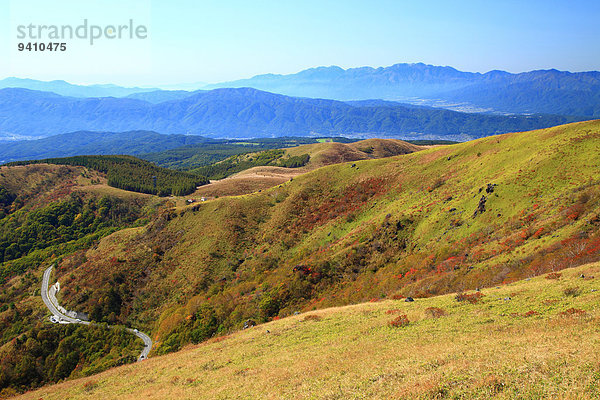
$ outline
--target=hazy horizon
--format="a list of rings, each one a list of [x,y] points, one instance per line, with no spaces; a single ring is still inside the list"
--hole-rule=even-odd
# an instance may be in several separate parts
[[[6,55],[0,59],[0,76],[28,78],[47,81],[59,79],[78,84],[114,84],[124,86],[160,87],[195,82],[215,83],[247,78],[264,73],[289,74],[320,66],[336,65],[345,69],[364,66],[387,66],[402,62],[420,62],[433,65],[448,65],[462,71],[483,73],[497,69],[513,73],[543,69],[555,69],[574,72],[600,70],[600,26],[597,22],[600,4],[590,1],[571,3],[542,1],[487,3],[471,0],[452,4],[439,0],[418,3],[382,0],[366,4],[357,0],[322,2],[308,0],[299,4],[262,0],[251,3],[235,0],[225,3],[185,0],[167,3],[154,0],[132,0],[125,3],[114,0],[89,0],[84,3],[74,0],[59,0],[51,3],[43,0],[10,1],[0,6],[0,50]],[[67,52],[61,53],[17,52],[17,28],[30,24],[78,27],[85,20],[102,26],[133,22],[147,27],[148,34],[146,40],[99,40],[92,45],[83,41],[70,40]]]
[[[375,66],[367,65],[355,66],[344,68],[337,65],[329,65],[325,66],[319,65],[288,73],[281,73],[265,72],[250,76],[242,76],[226,81],[219,81],[209,82],[205,81],[191,82],[177,82],[158,84],[117,84],[113,82],[106,81],[102,82],[92,82],[88,83],[73,81],[65,79],[54,79],[50,80],[38,79],[26,76],[6,76],[0,77],[0,81],[12,78],[27,80],[27,79],[45,82],[59,81],[63,81],[71,84],[85,86],[93,86],[112,85],[130,88],[136,87],[143,88],[154,88],[166,90],[191,90],[189,89],[180,89],[175,87],[191,87],[196,86],[200,89],[205,86],[214,84],[247,79],[262,75],[292,75],[307,70],[319,68],[324,68],[339,67],[345,70],[364,68],[373,68],[373,69],[390,67],[397,64],[420,64],[420,62],[399,62],[394,64],[383,66]],[[513,72],[511,71],[499,70],[513,74],[525,73],[529,72],[538,71],[558,70],[560,72],[575,73],[596,72],[600,72],[600,70],[583,70],[579,71],[565,70],[550,67],[532,70],[528,70]],[[422,63],[422,64],[438,67],[450,67],[458,70],[462,72],[486,74],[493,71],[497,71],[500,69],[493,69],[485,71],[467,71],[458,69],[451,65],[435,65]]]

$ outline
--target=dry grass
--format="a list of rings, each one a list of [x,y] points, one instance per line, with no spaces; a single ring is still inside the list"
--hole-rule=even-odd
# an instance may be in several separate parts
[[[413,145],[404,141],[392,139],[370,139],[348,144],[336,143],[319,143],[299,146],[285,149],[286,156],[297,156],[305,154],[309,154],[311,158],[308,164],[301,168],[289,168],[265,166],[251,168],[224,179],[211,182],[211,184],[199,187],[197,191],[189,197],[193,198],[204,197],[210,199],[218,197],[243,195],[267,189],[284,183],[295,177],[324,166],[359,160],[374,159],[406,154],[425,149],[425,147]]]
[[[412,303],[391,300],[315,311],[308,316],[299,315],[262,325],[231,335],[225,340],[208,342],[171,355],[152,358],[142,363],[120,367],[92,377],[63,383],[23,395],[22,399],[78,399],[82,398],[123,399],[379,399],[402,398],[412,399],[451,398],[487,399],[532,398],[591,399],[600,397],[600,363],[597,352],[600,295],[597,282],[580,279],[579,274],[600,273],[600,263],[563,271],[562,280],[547,280],[542,277],[485,290],[485,296],[476,304],[456,302],[453,295],[419,299]],[[411,323],[399,330],[388,325],[390,309],[399,310]],[[562,292],[576,281],[582,293],[577,297],[565,297]],[[443,309],[447,315],[440,319],[429,318],[429,310],[434,307]],[[504,301],[511,293],[518,293],[518,300]],[[318,323],[303,323],[307,318],[317,320],[313,315],[321,318]],[[516,317],[510,314],[529,314],[529,318]]]
[[[204,197],[210,199],[218,197],[243,195],[263,190],[282,184],[299,175],[308,172],[309,169],[302,168],[262,167],[255,167],[230,177],[221,180],[213,181],[208,185],[201,186],[189,197],[194,198]]]
[[[133,192],[109,186],[105,182],[100,184],[90,185],[85,185],[75,188],[79,191],[93,194],[97,196],[101,196],[105,195],[117,197],[123,199],[139,198],[146,199],[150,199],[156,197],[148,194]]]
[[[0,186],[13,193],[18,193],[25,201],[25,205],[33,209],[43,207],[52,202],[63,199],[74,191],[82,190],[106,183],[106,179],[104,175],[98,172],[81,167],[43,164],[22,166],[0,166]]]
[[[440,318],[447,315],[446,311],[438,307],[429,307],[425,309],[426,313],[433,318]]]

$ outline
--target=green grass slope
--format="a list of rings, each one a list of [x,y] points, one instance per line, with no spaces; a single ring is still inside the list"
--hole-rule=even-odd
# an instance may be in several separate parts
[[[600,315],[600,263],[595,263],[564,271],[560,274],[539,277],[483,290],[478,302],[457,301],[455,294],[416,300],[412,303],[390,300],[322,310],[296,315],[187,348],[177,353],[150,359],[142,363],[115,368],[95,376],[66,382],[22,395],[20,399],[139,399],[392,399],[444,399],[449,398],[488,399],[535,399],[539,398],[595,399],[600,397],[600,362],[597,356]],[[408,322],[405,326],[393,326],[391,322],[405,315]]]
[[[108,318],[105,300],[112,287],[123,302],[113,319],[152,331],[158,354],[241,328],[245,320],[267,321],[304,311],[399,296],[427,297],[440,294],[495,285],[600,259],[600,169],[596,168],[600,142],[600,121],[590,121],[530,132],[507,134],[450,146],[438,147],[396,157],[341,164],[320,168],[261,193],[221,199],[166,212],[145,228],[120,231],[83,255],[65,260],[56,271],[71,282],[62,295],[69,308],[90,312],[99,319]]]

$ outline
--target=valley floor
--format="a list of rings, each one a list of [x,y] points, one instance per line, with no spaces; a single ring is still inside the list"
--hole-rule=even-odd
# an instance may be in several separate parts
[[[82,398],[123,399],[153,398],[160,399],[330,399],[528,398],[585,399],[600,398],[600,263],[595,263],[482,291],[483,295],[478,302],[457,301],[454,294],[406,302],[402,300],[389,300],[309,312],[257,326],[229,336],[216,338],[173,354],[152,358],[144,362],[113,369],[97,375],[46,387],[23,395],[21,399],[78,399]],[[406,315],[409,321],[406,327],[392,327],[389,322],[401,315]]]

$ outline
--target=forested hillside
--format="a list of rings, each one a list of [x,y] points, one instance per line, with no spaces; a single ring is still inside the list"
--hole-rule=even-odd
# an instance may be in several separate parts
[[[159,167],[151,163],[129,156],[75,156],[75,157],[47,159],[9,163],[8,165],[25,165],[45,163],[51,164],[81,166],[90,168],[106,174],[109,185],[121,189],[161,196],[173,195],[180,196],[192,193],[198,186],[208,183],[208,179],[204,177]]]
[[[205,142],[213,143],[218,141],[207,139],[201,136],[185,135],[165,135],[154,132],[146,131],[112,132],[98,132],[79,131],[75,132],[65,133],[35,140],[26,140],[6,142],[0,148],[0,163],[27,160],[77,156],[78,155],[106,155],[117,154],[136,155],[167,150],[184,146],[195,145],[201,147]]]
[[[144,225],[160,210],[162,199],[106,187],[102,174],[88,168],[62,165],[37,164],[24,166],[1,166],[0,171],[0,192],[2,196],[2,212],[0,222],[0,398],[47,383],[71,377],[84,376],[121,364],[135,361],[142,343],[131,334],[120,329],[91,328],[86,326],[67,326],[51,324],[40,298],[41,272],[50,264],[58,262],[65,256],[86,250],[98,244],[100,239],[123,228]]]
[[[88,376],[116,366],[134,362],[142,346],[133,335],[123,329],[108,329],[102,326],[62,325],[54,326],[47,324],[37,323],[34,328],[28,330],[0,348],[0,379],[1,397],[46,384],[72,378]],[[12,307],[5,315],[5,323],[19,324],[20,314]]]

